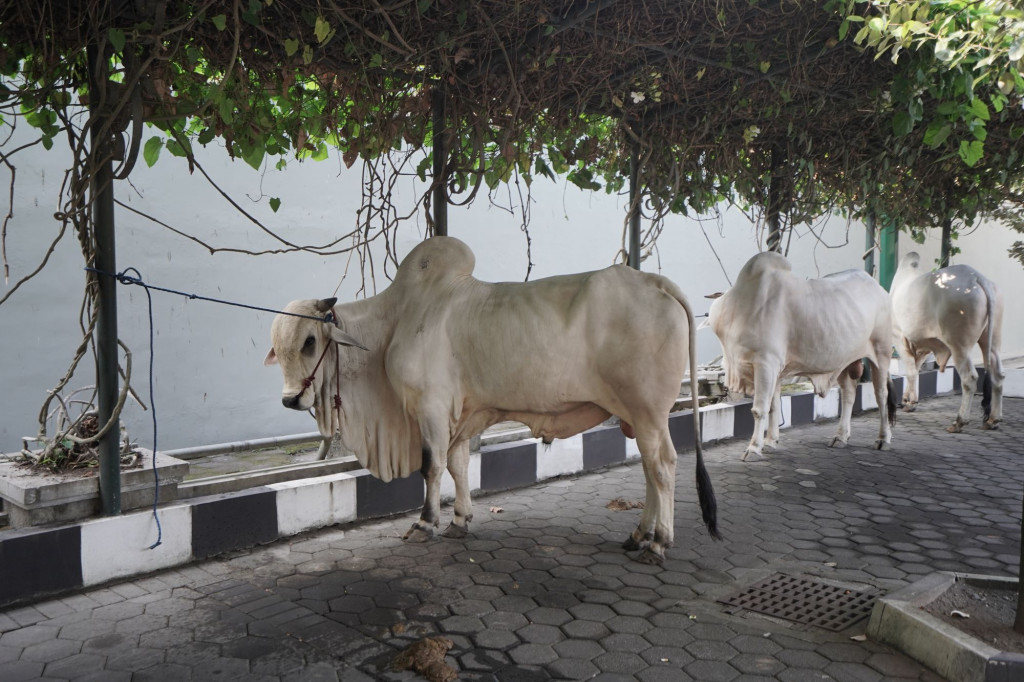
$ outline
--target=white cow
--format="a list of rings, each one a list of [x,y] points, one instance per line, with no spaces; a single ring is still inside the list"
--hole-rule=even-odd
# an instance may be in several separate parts
[[[894,315],[894,328],[904,362],[907,382],[903,398],[906,409],[913,409],[918,399],[916,390],[919,367],[930,351],[934,355],[943,372],[951,356],[962,383],[962,400],[956,419],[946,430],[953,433],[961,432],[969,420],[972,398],[977,386],[978,373],[969,355],[975,344],[980,346],[986,373],[983,389],[984,428],[995,428],[1002,416],[1002,394],[1004,373],[999,354],[1003,309],[1003,302],[995,284],[969,265],[954,265],[935,271],[927,272],[920,270],[920,255],[911,251],[901,259],[890,288]]]
[[[393,283],[384,292],[365,300],[335,306],[336,299],[292,301],[285,312],[309,317],[277,316],[272,325],[272,346],[265,364],[280,363],[284,375],[283,404],[298,411],[312,408],[325,440],[335,434],[371,473],[385,481],[423,471],[427,493],[421,517],[404,537],[409,541],[426,541],[439,523],[441,476],[447,467],[455,482],[454,518],[444,535],[465,536],[472,514],[468,477],[469,439],[499,421],[516,419],[545,441],[570,437],[618,415],[625,435],[637,438],[647,484],[646,504],[639,524],[623,547],[642,550],[638,560],[660,564],[673,539],[676,454],[669,433],[668,418],[689,363],[691,376],[697,376],[693,316],[684,294],[668,279],[621,266],[523,283],[485,283],[471,277],[476,259],[464,242],[438,236],[418,244],[399,266]],[[715,496],[702,459],[696,394],[693,396],[697,487],[703,517],[711,535],[718,538]],[[320,321],[329,312],[333,323]]]
[[[838,380],[841,389],[842,409],[840,424],[830,445],[844,447],[848,441],[856,385],[862,371],[861,359],[866,357],[873,367],[872,378],[880,414],[879,437],[875,444],[878,449],[888,449],[891,439],[891,427],[896,407],[888,371],[892,345],[892,327],[889,296],[882,287],[863,271],[849,270],[814,280],[799,279],[792,274],[790,262],[779,253],[767,252],[753,256],[741,270],[735,285],[711,305],[708,322],[722,343],[728,390],[753,395],[754,433],[742,459],[761,455],[763,446],[778,446],[782,377],[808,376],[819,396],[824,396]]]

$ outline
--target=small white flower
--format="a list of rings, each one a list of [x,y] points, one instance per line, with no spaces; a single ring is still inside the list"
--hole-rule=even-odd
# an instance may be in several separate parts
[[[761,131],[760,126],[752,125],[744,130],[743,135],[744,140],[748,144],[758,137]]]
[[[633,91],[630,93],[634,104],[638,104],[642,102],[646,99],[646,95],[641,92]]]

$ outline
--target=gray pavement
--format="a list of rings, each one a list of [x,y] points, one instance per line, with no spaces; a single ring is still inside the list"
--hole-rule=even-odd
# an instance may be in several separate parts
[[[745,444],[733,441],[710,447],[705,454],[717,493],[723,542],[711,541],[699,520],[690,453],[679,457],[675,542],[662,569],[632,562],[619,546],[636,524],[639,510],[615,511],[605,507],[614,498],[643,499],[644,483],[639,462],[477,498],[471,536],[461,540],[439,538],[419,546],[399,540],[416,515],[326,529],[179,568],[0,612],[0,681],[25,680],[415,680],[417,675],[388,668],[394,653],[427,635],[442,634],[454,642],[447,659],[463,680],[531,681],[550,680],[751,682],[755,680],[808,681],[941,680],[910,659],[879,644],[850,639],[866,630],[867,620],[838,633],[733,609],[717,602],[774,573],[809,576],[853,588],[889,592],[936,570],[1017,576],[1024,464],[1024,400],[1006,400],[1004,425],[997,431],[981,431],[980,416],[962,435],[947,434],[959,397],[927,399],[915,413],[900,413],[891,453],[868,450],[878,426],[875,412],[856,417],[849,449],[827,449],[835,422],[783,431],[782,449],[755,463],[739,461]]]

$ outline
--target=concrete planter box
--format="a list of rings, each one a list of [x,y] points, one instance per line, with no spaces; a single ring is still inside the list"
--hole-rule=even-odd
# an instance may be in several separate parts
[[[869,638],[889,645],[917,660],[946,679],[962,682],[1011,682],[1024,679],[1024,655],[1002,651],[945,623],[923,610],[925,606],[939,598],[958,581],[981,587],[996,587],[1002,589],[1017,589],[1018,581],[1011,578],[942,572],[930,575],[877,601],[873,609],[867,632]]]
[[[102,511],[97,472],[92,470],[67,474],[53,474],[30,470],[8,460],[0,463],[0,494],[11,525],[14,529],[76,521],[96,516]],[[155,487],[152,454],[142,449],[142,466],[121,472],[121,505],[124,512],[153,505]],[[160,503],[171,502],[178,498],[178,486],[189,471],[187,462],[157,453],[156,468],[159,481],[159,499]]]

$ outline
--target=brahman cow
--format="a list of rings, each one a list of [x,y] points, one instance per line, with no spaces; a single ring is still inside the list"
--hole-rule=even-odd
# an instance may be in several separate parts
[[[638,560],[659,565],[673,539],[676,456],[667,421],[687,369],[697,376],[693,316],[684,294],[668,279],[618,265],[602,270],[520,283],[486,283],[473,278],[475,256],[461,240],[436,236],[417,245],[402,262],[390,287],[372,298],[336,306],[336,299],[292,301],[284,312],[304,316],[278,315],[272,324],[272,346],[265,364],[280,363],[284,377],[283,404],[297,410],[312,409],[325,440],[335,434],[372,474],[386,481],[421,471],[427,483],[422,516],[404,536],[407,541],[425,542],[439,523],[441,476],[447,467],[455,482],[454,518],[444,535],[465,536],[472,513],[468,479],[469,439],[500,420],[524,422],[544,442],[573,436],[616,415],[625,434],[637,440],[647,484],[646,504],[639,525],[623,545],[628,550],[642,550]],[[697,493],[709,534],[718,538],[715,497],[702,457],[696,394],[693,390]]]
[[[754,433],[742,459],[761,455],[763,446],[778,446],[782,377],[807,376],[818,395],[824,396],[838,380],[842,399],[842,412],[839,427],[830,445],[844,448],[850,436],[850,424],[857,383],[863,369],[861,359],[866,357],[874,369],[871,374],[880,415],[879,436],[874,446],[887,450],[891,441],[891,427],[896,407],[889,376],[889,362],[892,346],[892,324],[888,293],[864,271],[849,270],[812,281],[794,277],[789,261],[779,253],[767,252],[753,256],[742,268],[734,286],[711,304],[708,322],[722,343],[727,386],[730,391],[753,395]]]
[[[969,265],[955,265],[929,272],[921,271],[919,254],[911,251],[901,259],[890,288],[894,315],[894,330],[897,337],[906,375],[906,384],[903,400],[906,409],[914,409],[917,402],[917,382],[919,367],[930,351],[944,372],[951,356],[962,383],[962,400],[956,419],[946,430],[957,434],[968,423],[973,395],[977,386],[978,374],[969,354],[976,343],[980,346],[986,373],[983,390],[984,429],[995,428],[1002,416],[1002,394],[1004,373],[999,354],[1003,309],[1003,302],[995,284]]]

